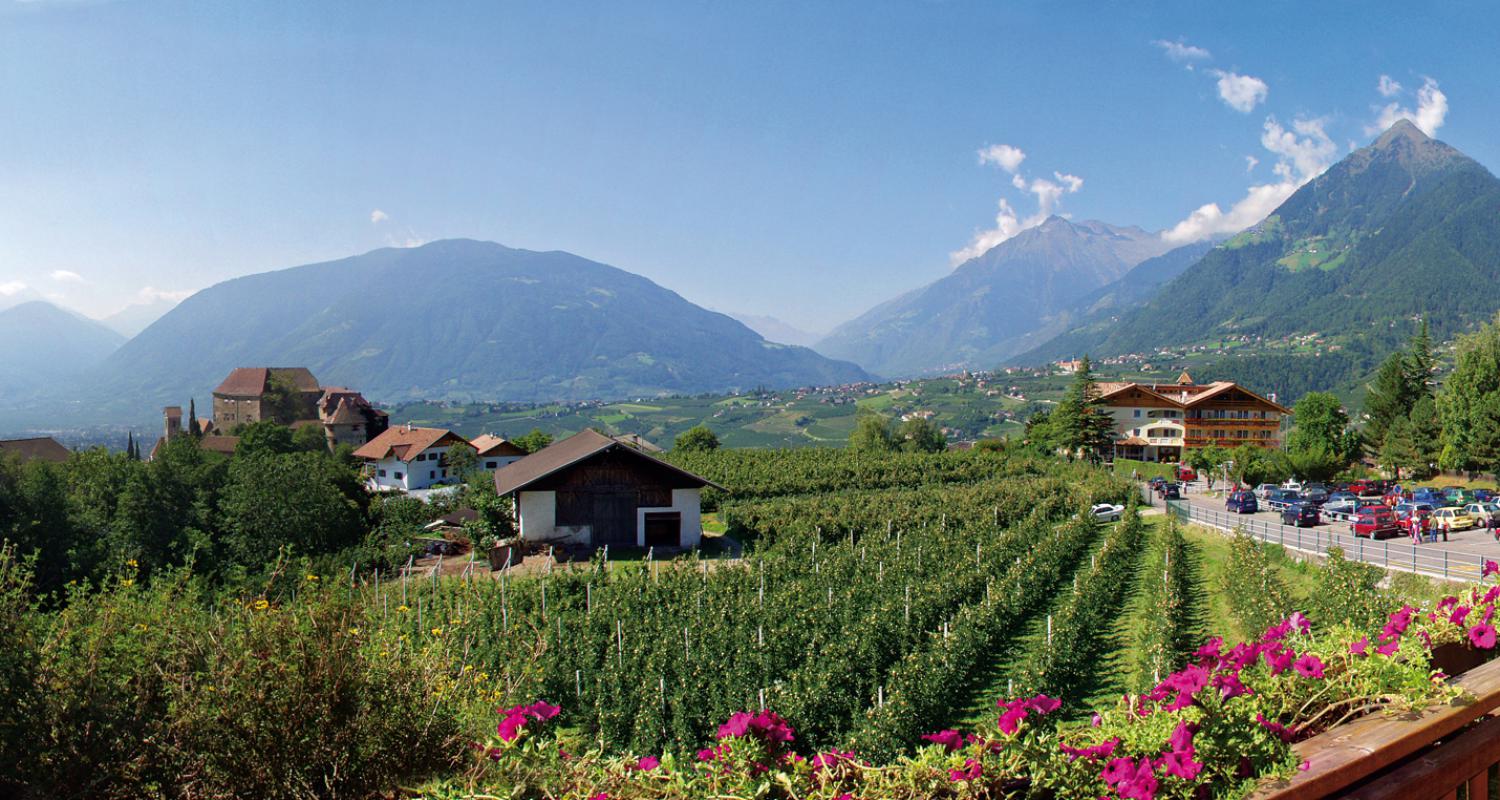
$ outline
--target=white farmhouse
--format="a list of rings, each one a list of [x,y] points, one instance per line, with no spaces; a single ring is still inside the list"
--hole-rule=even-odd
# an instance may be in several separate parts
[[[445,456],[453,447],[474,448],[466,439],[446,429],[418,427],[407,424],[388,429],[355,451],[354,456],[364,460],[367,480],[373,489],[410,491],[424,489],[458,478],[450,474]]]

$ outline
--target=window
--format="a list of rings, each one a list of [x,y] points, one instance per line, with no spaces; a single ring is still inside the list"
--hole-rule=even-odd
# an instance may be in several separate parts
[[[436,472],[434,471],[430,471],[429,474],[429,479],[435,479],[436,477]]]
[[[495,469],[497,465],[495,461],[486,461],[485,464],[487,469]]]
[[[378,471],[378,476],[381,477],[386,477],[387,473],[385,469],[381,469],[379,470]]]
[[[402,472],[398,471],[394,473],[394,478],[397,480],[404,480],[404,475]]]
[[[1136,419],[1137,418],[1141,417],[1141,410],[1139,409],[1135,409],[1133,415]]]

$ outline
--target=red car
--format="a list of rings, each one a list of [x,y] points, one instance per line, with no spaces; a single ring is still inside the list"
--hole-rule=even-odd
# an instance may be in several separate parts
[[[1382,506],[1371,506],[1359,509],[1352,526],[1354,535],[1365,537],[1375,540],[1389,536],[1394,537],[1402,534],[1394,515],[1389,508]]]
[[[1177,479],[1180,481],[1195,481],[1198,477],[1197,473],[1192,468],[1185,466],[1179,466],[1177,472]]]
[[[1348,491],[1360,497],[1362,497],[1381,494],[1376,487],[1369,481],[1361,479],[1350,484]]]

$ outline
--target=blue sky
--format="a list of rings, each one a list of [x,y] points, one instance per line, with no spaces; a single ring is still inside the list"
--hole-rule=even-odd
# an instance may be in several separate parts
[[[666,3],[73,2],[0,0],[0,296],[38,293],[95,316],[146,297],[176,295],[238,275],[445,237],[474,237],[532,249],[563,249],[645,275],[709,308],[776,316],[801,327],[825,330],[883,300],[947,274],[958,257],[998,241],[1047,211],[1171,231],[1182,240],[1243,225],[1394,116],[1409,115],[1491,168],[1500,164],[1499,10],[1479,4],[1435,4],[1427,10],[1365,3]],[[996,219],[1003,199],[1015,218]]]

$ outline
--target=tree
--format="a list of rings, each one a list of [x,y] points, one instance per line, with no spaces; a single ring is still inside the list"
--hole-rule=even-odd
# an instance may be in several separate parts
[[[305,410],[301,393],[291,379],[283,374],[272,372],[261,399],[263,414],[266,418],[287,425],[303,417]]]
[[[1279,480],[1284,473],[1284,465],[1277,463],[1278,459],[1269,451],[1253,444],[1244,444],[1234,449],[1231,454],[1233,463],[1230,474],[1231,479],[1237,483],[1249,486]]]
[[[126,457],[132,460],[137,460],[138,458],[135,447],[135,443],[133,435],[133,431],[127,433],[127,445],[125,451]]]
[[[873,413],[861,413],[857,417],[854,429],[849,436],[849,449],[857,452],[872,453],[890,452],[894,447],[894,440],[887,417]]]
[[[1407,416],[1415,400],[1411,392],[1411,376],[1408,367],[1410,362],[1406,353],[1398,349],[1383,361],[1372,382],[1368,385],[1364,408],[1365,413],[1368,417],[1365,430],[1368,440],[1376,447],[1381,446],[1387,433],[1396,421]]]
[[[946,451],[947,441],[941,430],[931,420],[920,417],[911,417],[902,423],[896,433],[895,438],[899,448],[907,452],[934,453]]]
[[[316,555],[332,552],[358,543],[365,532],[365,515],[360,501],[365,495],[355,476],[342,469],[323,453],[279,453],[260,451],[233,458],[219,508],[223,523],[224,546],[233,562],[251,568],[268,567],[284,545],[299,554]]]
[[[1349,460],[1335,451],[1326,443],[1318,441],[1298,449],[1289,449],[1273,453],[1272,460],[1279,463],[1278,473],[1294,476],[1305,481],[1325,482],[1335,477],[1349,465]]]
[[[1209,445],[1204,447],[1192,448],[1186,452],[1184,460],[1189,466],[1204,476],[1211,490],[1216,476],[1223,464],[1230,460],[1231,454],[1223,448],[1216,445]]]
[[[554,438],[538,428],[533,428],[530,432],[511,441],[527,453],[534,453],[550,445]]]
[[[326,452],[328,448],[328,437],[322,425],[318,424],[305,424],[292,429],[292,446],[295,451],[316,452]]]
[[[1024,442],[1046,453],[1055,453],[1058,448],[1057,439],[1052,425],[1051,412],[1044,409],[1035,412],[1025,423]]]
[[[1500,316],[1474,333],[1458,338],[1456,364],[1436,400],[1443,432],[1443,448],[1440,462],[1445,469],[1488,469],[1500,465],[1500,399]]]
[[[287,454],[301,449],[294,442],[292,431],[286,426],[270,420],[262,420],[241,425],[237,430],[238,440],[235,449],[235,456],[251,456],[264,453],[277,454]]]
[[[1054,441],[1059,448],[1071,455],[1077,454],[1094,461],[1113,445],[1113,417],[1097,397],[1089,357],[1083,356],[1066,394],[1051,415],[1050,423]]]
[[[674,451],[691,452],[704,452],[716,450],[720,445],[719,439],[709,427],[703,424],[699,424],[683,432],[675,438],[673,447]]]
[[[464,444],[454,444],[444,453],[442,465],[449,470],[449,474],[462,480],[466,480],[478,469],[479,465],[477,450],[471,446]]]
[[[1327,392],[1309,392],[1297,401],[1293,409],[1294,428],[1288,436],[1286,448],[1288,453],[1319,453],[1314,462],[1334,461],[1339,463],[1338,471],[1351,462],[1357,454],[1357,439],[1350,429],[1349,418],[1337,396]]]
[[[1390,469],[1396,480],[1401,480],[1405,477],[1415,478],[1424,477],[1428,464],[1418,446],[1415,431],[1410,420],[1405,417],[1397,417],[1389,427],[1379,450],[1378,458],[1381,464]]]
[[[189,431],[190,435],[197,437],[202,435],[202,428],[196,415],[195,404],[195,399],[190,397],[189,418]]]

